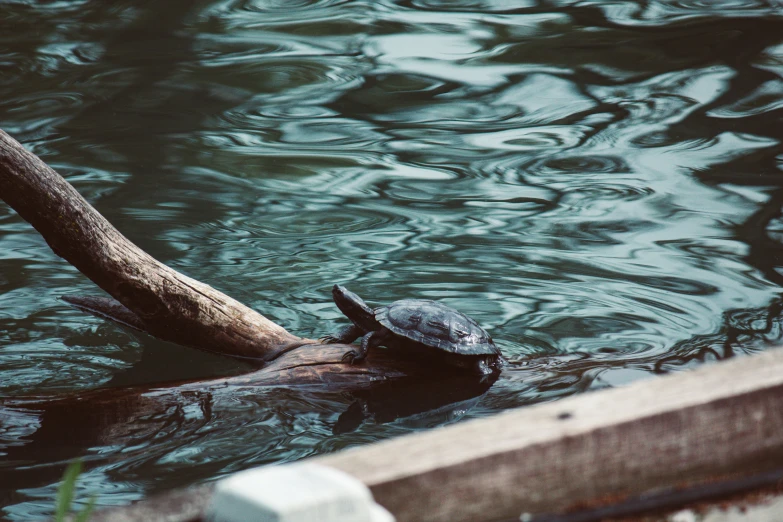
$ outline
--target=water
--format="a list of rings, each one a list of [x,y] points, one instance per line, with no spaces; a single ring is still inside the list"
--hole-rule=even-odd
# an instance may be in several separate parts
[[[405,297],[437,298],[475,317],[492,334],[514,365],[491,387],[431,405],[427,385],[385,395],[290,389],[161,390],[128,398],[125,386],[233,374],[247,368],[233,361],[156,341],[70,309],[57,296],[100,293],[92,283],[52,253],[36,232],[5,205],[0,203],[0,393],[6,399],[0,410],[0,500],[8,520],[51,515],[56,484],[68,460],[81,456],[87,463],[79,499],[97,493],[100,506],[116,505],[268,462],[291,461],[503,410],[636,380],[766,348],[780,339],[783,254],[781,112],[783,105],[783,4],[778,1],[372,1],[172,1],[162,2],[6,2],[0,5],[0,125],[57,169],[122,232],[161,261],[226,292],[301,336],[318,337],[346,323],[330,300],[331,284],[341,282],[376,305]],[[357,403],[383,404],[393,398],[396,413],[354,418]],[[64,396],[63,402],[19,403],[22,396]]]

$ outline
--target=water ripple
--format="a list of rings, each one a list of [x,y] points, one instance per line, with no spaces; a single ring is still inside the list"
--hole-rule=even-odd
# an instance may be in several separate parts
[[[684,2],[680,0],[656,0],[641,4],[633,1],[611,2],[594,1],[587,4],[598,6],[603,9],[610,21],[620,24],[653,26],[669,24],[678,21],[706,17],[751,17],[780,16],[780,4],[775,0],[705,0]]]
[[[68,395],[92,388],[211,377],[246,370],[240,363],[163,343],[86,316],[57,302],[61,294],[96,292],[94,285],[52,253],[36,232],[5,206],[0,206],[0,379],[6,399],[0,401],[0,445],[15,483],[0,491],[9,518],[23,520],[49,517],[62,462],[81,455],[90,462],[84,481],[102,505],[120,503],[265,463],[290,461],[456,421],[611,386],[743,353],[753,353],[783,339],[780,296],[783,274],[780,110],[783,105],[783,19],[772,1],[651,1],[509,2],[504,0],[322,1],[232,0],[201,4],[162,2],[131,6],[94,2],[0,3],[0,16],[10,28],[0,36],[2,126],[59,171],[125,234],[160,260],[241,300],[298,334],[316,338],[347,323],[330,298],[331,285],[344,283],[376,306],[406,297],[436,298],[470,314],[489,330],[512,364],[487,392],[428,412],[414,410],[432,390],[408,392],[418,400],[395,404],[395,414],[377,412],[350,425],[348,413],[369,410],[372,399],[360,393],[232,387],[159,389],[129,396],[108,388],[70,401]],[[56,394],[58,401],[21,398]]]

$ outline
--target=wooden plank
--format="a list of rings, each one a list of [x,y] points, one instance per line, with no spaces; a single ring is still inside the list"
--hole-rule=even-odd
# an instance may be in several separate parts
[[[673,515],[668,519],[672,522],[689,522],[691,521],[708,522],[780,522],[783,518],[783,497],[779,496],[754,505],[733,505],[726,508],[722,507],[715,507],[703,514],[697,514],[692,511],[682,511]]]
[[[354,475],[370,487],[377,501],[391,511],[399,521],[470,521],[515,518],[522,513],[554,512],[607,496],[628,495],[687,481],[694,481],[725,473],[783,467],[783,350],[773,350],[753,357],[738,359],[683,373],[531,407],[428,432],[424,432],[316,459],[320,464],[332,466]]]
[[[760,354],[705,366],[696,370],[633,383],[629,386],[586,394],[395,439],[314,459],[319,464],[333,466],[357,477],[370,487],[377,501],[393,513],[399,521],[472,521],[515,519],[523,512],[534,514],[560,512],[578,505],[591,505],[660,488],[713,479],[726,473],[734,476],[783,467],[783,350],[776,349]],[[209,487],[192,494],[180,491],[167,502],[168,494],[129,507],[96,512],[95,520],[153,521],[192,521],[208,505]],[[189,506],[185,513],[177,509],[182,503]]]

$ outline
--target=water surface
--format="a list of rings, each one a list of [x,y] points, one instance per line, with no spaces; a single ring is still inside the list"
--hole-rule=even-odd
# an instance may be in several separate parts
[[[119,408],[110,392],[95,394],[85,407],[4,405],[0,411],[0,500],[8,520],[24,520],[51,514],[56,483],[68,459],[84,457],[87,469],[80,498],[95,493],[101,506],[115,505],[268,462],[290,461],[589,390],[612,386],[766,348],[781,338],[783,103],[783,5],[778,1],[350,1],[240,1],[86,2],[7,2],[0,5],[0,126],[58,170],[123,233],[161,261],[254,307],[299,336],[318,337],[346,323],[330,299],[331,284],[342,283],[376,305],[405,297],[436,298],[472,315],[492,334],[513,365],[489,390],[440,408],[427,404],[428,388],[408,390],[398,414],[344,422],[356,401],[382,402],[375,397],[315,390],[271,389],[160,392]],[[53,254],[37,233],[4,204],[0,204],[0,394],[8,400],[35,395],[72,396],[92,389],[227,375],[246,369],[237,362],[161,342],[77,312],[57,300],[63,294],[99,292],[91,282]]]

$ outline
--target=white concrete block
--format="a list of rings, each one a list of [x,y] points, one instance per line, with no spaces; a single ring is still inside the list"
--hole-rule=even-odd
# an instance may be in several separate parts
[[[373,503],[371,507],[371,517],[370,522],[395,522],[395,517],[388,511],[383,507],[377,504]]]
[[[238,473],[218,482],[206,519],[215,522],[394,522],[394,517],[381,507],[374,503],[371,493],[365,485],[350,475],[335,469],[315,464],[296,463],[292,464],[268,466]]]

